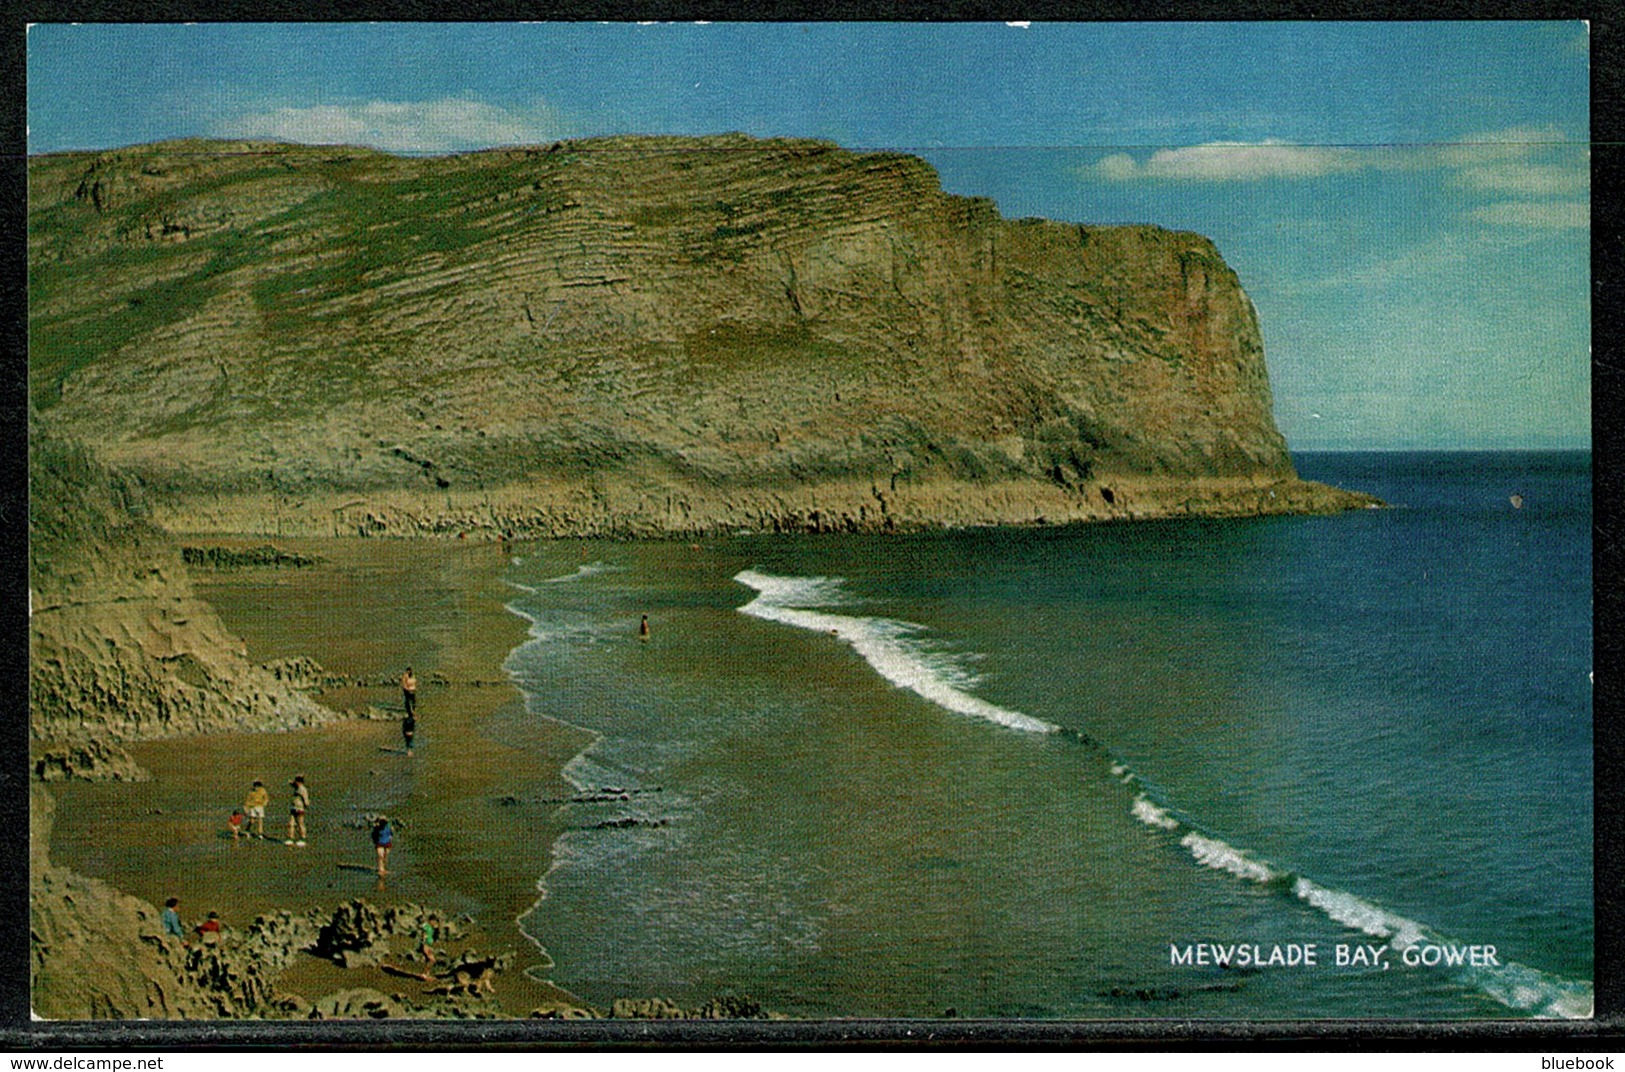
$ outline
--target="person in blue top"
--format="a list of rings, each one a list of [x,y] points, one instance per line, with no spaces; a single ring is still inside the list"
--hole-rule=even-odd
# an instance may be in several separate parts
[[[184,944],[185,936],[183,926],[178,912],[179,898],[171,897],[165,901],[165,908],[161,915],[161,923],[166,934],[174,937],[181,938]]]
[[[379,816],[375,819],[371,832],[372,840],[375,846],[377,858],[377,873],[381,876],[387,874],[387,861],[393,838],[393,831],[387,817]]]

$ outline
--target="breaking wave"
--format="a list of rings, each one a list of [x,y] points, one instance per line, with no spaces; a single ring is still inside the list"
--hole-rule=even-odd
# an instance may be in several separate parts
[[[892,619],[833,613],[824,608],[851,606],[854,602],[838,578],[776,576],[745,569],[733,579],[759,593],[739,611],[757,618],[830,635],[852,646],[883,678],[953,712],[981,718],[1014,729],[1039,733],[1065,733],[1105,756],[1112,779],[1140,789],[1129,808],[1137,821],[1176,838],[1195,863],[1283,893],[1316,909],[1335,922],[1386,942],[1398,953],[1417,945],[1460,945],[1426,927],[1344,891],[1332,889],[1234,847],[1154,798],[1155,790],[1089,735],[987,702],[966,691],[976,679],[952,659],[929,650],[921,640],[925,627]],[[1509,1008],[1540,1018],[1590,1018],[1593,1014],[1593,986],[1588,982],[1570,980],[1513,962],[1493,966],[1460,968],[1456,977]]]
[[[1131,806],[1131,815],[1144,824],[1172,834],[1183,830],[1178,842],[1196,863],[1281,892],[1311,906],[1335,922],[1387,943],[1396,953],[1422,945],[1462,945],[1424,926],[1347,892],[1330,888],[1284,868],[1279,868],[1200,830],[1155,802],[1143,791]],[[1457,974],[1459,979],[1511,1009],[1533,1016],[1549,1018],[1590,1018],[1593,1014],[1593,986],[1588,982],[1571,980],[1514,962],[1491,966],[1465,966]],[[1139,781],[1122,763],[1113,762],[1109,772],[1124,783]]]
[[[838,614],[807,608],[849,605],[850,601],[837,579],[777,577],[746,569],[735,576],[734,580],[758,592],[756,599],[738,609],[743,614],[832,636],[851,646],[884,679],[948,710],[1026,732],[1055,733],[1060,728],[1050,723],[991,703],[964,691],[975,685],[976,676],[950,656],[934,652],[921,641],[924,627],[891,619]]]

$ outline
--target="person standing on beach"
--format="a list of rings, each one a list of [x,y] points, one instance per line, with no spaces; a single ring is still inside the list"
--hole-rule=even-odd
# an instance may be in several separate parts
[[[244,811],[250,824],[261,839],[264,838],[264,824],[265,808],[269,800],[269,795],[262,782],[256,778],[244,802]]]
[[[371,837],[375,847],[377,862],[377,874],[381,876],[388,874],[387,861],[393,838],[393,831],[387,817],[379,816],[375,819],[371,832]]]
[[[306,831],[305,816],[309,806],[309,792],[305,785],[303,775],[298,775],[290,784],[292,791],[292,797],[286,844],[302,847],[306,845]]]
[[[414,675],[412,667],[408,666],[400,679],[406,716],[409,721],[415,716],[418,682]]]
[[[161,915],[161,922],[164,932],[168,935],[176,937],[182,940],[182,944],[185,945],[185,937],[182,922],[178,912],[179,898],[171,897],[166,900],[164,909]]]
[[[425,970],[422,977],[426,982],[431,980],[436,958],[434,944],[438,937],[439,923],[437,915],[431,913],[423,923],[421,935],[420,950],[425,960]]]

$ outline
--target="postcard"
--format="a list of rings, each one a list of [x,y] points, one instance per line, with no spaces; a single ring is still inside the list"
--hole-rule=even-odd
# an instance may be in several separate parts
[[[1028,23],[41,23],[28,29],[31,1007],[44,1024],[177,1019],[232,1023],[504,1020],[551,1038],[599,1039],[618,1022],[721,1020],[788,1039],[834,1022],[1055,1025],[1589,1020],[1594,1016],[1589,34],[1582,22]]]

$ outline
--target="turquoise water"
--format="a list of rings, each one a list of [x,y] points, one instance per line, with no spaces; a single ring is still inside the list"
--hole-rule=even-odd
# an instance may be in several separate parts
[[[1303,475],[1377,493],[1396,508],[1325,518],[1159,522],[891,537],[739,537],[690,543],[552,543],[529,548],[510,570],[514,610],[532,620],[531,638],[508,662],[533,718],[560,718],[601,735],[565,772],[577,786],[625,798],[576,804],[525,928],[557,958],[553,979],[591,1001],[661,994],[688,1005],[731,992],[800,1016],[1129,1017],[1488,1017],[1588,1013],[1592,964],[1589,455],[1380,454],[1300,457]],[[1172,963],[1172,951],[1199,944],[1317,947],[1316,966],[1248,968]],[[1480,967],[1406,964],[1429,947],[1495,946]],[[1384,948],[1376,963],[1335,964],[1337,946]]]

